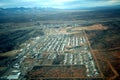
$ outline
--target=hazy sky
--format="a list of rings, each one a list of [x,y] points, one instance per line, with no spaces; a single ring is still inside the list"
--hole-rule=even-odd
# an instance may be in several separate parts
[[[8,8],[9,7],[46,7],[59,8],[63,9],[76,8],[82,8],[89,7],[104,6],[109,6],[116,5],[120,5],[120,0],[0,0],[0,7]]]

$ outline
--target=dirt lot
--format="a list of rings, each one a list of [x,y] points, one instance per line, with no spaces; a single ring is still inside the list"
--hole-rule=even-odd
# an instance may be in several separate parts
[[[106,30],[107,28],[108,27],[101,25],[103,24],[94,24],[96,25],[82,27],[81,25],[81,27],[77,27],[72,29],[73,31],[82,30]]]

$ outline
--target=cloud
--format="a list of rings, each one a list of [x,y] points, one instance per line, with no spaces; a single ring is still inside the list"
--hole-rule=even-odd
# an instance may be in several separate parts
[[[115,4],[120,4],[120,0],[109,0],[108,2],[110,5]]]
[[[9,7],[47,7],[60,8],[64,9],[65,8],[70,8],[85,7],[89,7],[104,6],[119,5],[120,5],[120,0],[0,0],[0,7],[6,7],[4,8]]]

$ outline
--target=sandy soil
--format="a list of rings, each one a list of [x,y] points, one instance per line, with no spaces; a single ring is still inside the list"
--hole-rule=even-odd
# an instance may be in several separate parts
[[[106,30],[107,28],[108,27],[101,25],[103,24],[95,24],[95,25],[83,27],[77,27],[72,29],[73,31],[84,30]]]

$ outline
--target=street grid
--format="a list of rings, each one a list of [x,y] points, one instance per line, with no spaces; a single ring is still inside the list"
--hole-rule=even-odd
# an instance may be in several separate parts
[[[84,66],[84,68],[81,68],[82,71],[85,67],[85,69],[83,73],[84,73],[84,76],[82,77],[101,77],[101,74],[98,68],[94,59],[93,55],[92,55],[89,47],[82,31],[78,32],[80,33],[74,34],[52,34],[45,36],[44,37],[38,45],[37,43],[37,46],[28,54],[30,54],[32,58],[36,59],[38,61],[36,65],[37,66],[42,66],[46,67],[47,66],[51,67],[51,66],[55,68],[57,66],[63,67],[64,66],[71,66],[71,72],[77,64],[78,67],[79,65],[78,69],[79,68],[81,67],[79,66]],[[34,66],[32,70],[32,74],[34,74],[34,72],[38,72],[36,71],[34,71]],[[46,73],[47,75],[48,71],[47,73],[44,70],[43,69],[44,74]],[[39,73],[40,70],[42,69],[38,70]],[[40,73],[38,76],[40,77]],[[59,77],[61,76],[57,76],[55,77]],[[64,67],[63,70],[65,70]],[[77,70],[80,71],[79,69]],[[79,76],[80,78],[80,73]],[[77,76],[72,76],[75,77]],[[46,75],[45,77],[47,77]],[[51,77],[53,77],[52,75]],[[53,71],[54,73],[54,70]],[[41,77],[42,79],[42,76]]]

